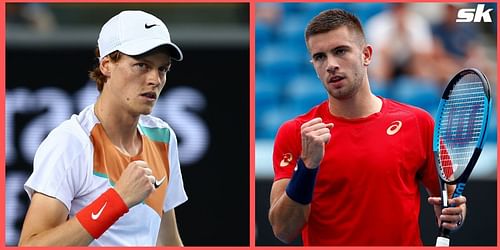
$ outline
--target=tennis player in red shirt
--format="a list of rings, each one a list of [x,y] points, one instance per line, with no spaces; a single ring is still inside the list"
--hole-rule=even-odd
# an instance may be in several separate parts
[[[420,201],[419,182],[423,183],[429,194],[428,202],[434,206],[438,225],[443,221],[443,227],[454,230],[462,224],[466,214],[465,197],[461,196],[450,200],[455,206],[442,210],[439,185],[432,148],[433,118],[424,110],[374,95],[371,91],[367,71],[372,58],[373,48],[367,44],[359,19],[346,11],[336,9],[324,11],[312,19],[305,31],[306,43],[314,69],[328,94],[328,99],[304,114],[286,122],[280,128],[275,139],[273,158],[275,177],[271,192],[269,217],[275,236],[284,242],[291,242],[302,231],[303,245],[422,245],[419,226]]]

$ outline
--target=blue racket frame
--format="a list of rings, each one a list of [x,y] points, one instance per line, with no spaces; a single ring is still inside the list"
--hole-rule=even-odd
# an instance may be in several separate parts
[[[486,137],[486,131],[490,116],[492,103],[491,99],[489,82],[484,74],[476,68],[467,68],[462,70],[453,77],[444,91],[438,107],[433,139],[433,148],[435,159],[437,172],[438,172],[442,194],[441,194],[443,202],[443,208],[448,207],[447,200],[448,195],[447,190],[447,185],[457,184],[451,197],[454,198],[462,195],[467,181],[482,151]],[[459,80],[465,75],[470,73],[477,75],[481,80],[484,91],[484,100],[485,115],[482,121],[480,134],[473,153],[462,175],[452,181],[448,181],[443,178],[441,172],[442,172],[440,162],[439,155],[440,141],[439,132],[441,128],[441,123],[440,123],[443,111],[451,91]],[[440,227],[440,234],[438,238],[438,242],[440,237],[449,238],[450,230]]]

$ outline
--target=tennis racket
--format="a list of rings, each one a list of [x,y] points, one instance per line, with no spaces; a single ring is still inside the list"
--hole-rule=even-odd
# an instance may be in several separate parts
[[[483,147],[485,139],[485,134],[488,122],[491,107],[490,88],[488,80],[483,73],[476,69],[472,68],[468,68],[461,71],[454,76],[445,89],[439,104],[434,131],[433,145],[433,149],[435,156],[437,170],[440,180],[442,204],[443,208],[449,207],[447,185],[456,185],[452,197],[453,198],[460,196],[464,190],[467,181],[479,157]],[[440,225],[440,232],[436,242],[436,246],[449,246],[450,242],[450,230],[444,228]]]

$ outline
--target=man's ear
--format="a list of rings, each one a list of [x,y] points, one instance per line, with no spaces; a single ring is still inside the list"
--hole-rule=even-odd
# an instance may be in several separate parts
[[[111,62],[109,57],[107,56],[101,60],[101,61],[99,65],[100,70],[103,75],[109,77],[111,72],[110,68],[111,66]]]
[[[363,56],[363,64],[364,66],[368,66],[371,63],[373,50],[372,46],[367,44],[367,45],[364,46],[362,54]]]

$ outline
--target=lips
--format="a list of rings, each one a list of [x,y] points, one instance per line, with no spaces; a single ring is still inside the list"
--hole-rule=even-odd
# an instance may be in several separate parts
[[[139,95],[147,98],[151,100],[156,100],[157,98],[157,96],[156,92],[144,92],[146,93],[141,93],[143,94]]]
[[[339,75],[333,75],[328,77],[328,80],[327,84],[333,88],[336,89],[342,88],[344,86],[344,82],[343,81],[346,77]]]
[[[329,78],[328,82],[331,83],[335,83],[340,81],[344,79],[346,77],[338,76],[333,76]]]

